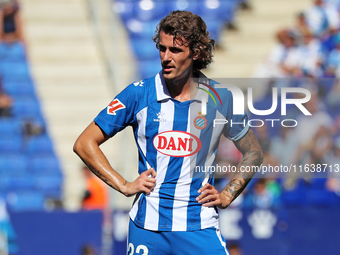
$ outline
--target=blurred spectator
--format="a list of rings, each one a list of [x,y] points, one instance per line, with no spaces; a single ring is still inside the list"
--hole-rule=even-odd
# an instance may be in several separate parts
[[[255,77],[269,78],[278,77],[330,77],[339,76],[336,72],[339,68],[340,63],[338,49],[336,49],[339,43],[340,15],[340,1],[334,0],[314,0],[312,6],[302,12],[298,13],[294,27],[280,30],[277,34],[278,44],[273,48],[264,64],[262,64],[255,70]],[[334,48],[334,52],[330,53]]]
[[[314,0],[313,5],[304,12],[309,29],[314,36],[320,37],[324,36],[331,30],[338,30],[340,22],[339,21],[339,15],[336,10],[335,6],[330,2],[326,4],[323,0]]]
[[[44,126],[33,119],[25,119],[23,125],[23,131],[25,138],[30,138],[30,137],[39,135],[45,132],[45,130]]]
[[[313,141],[320,131],[322,129],[326,129],[322,132],[328,132],[330,135],[332,132],[332,120],[330,116],[321,108],[321,103],[315,91],[311,91],[311,99],[304,104],[305,108],[312,114],[310,115],[305,115],[301,113],[299,117],[297,117],[297,122],[299,123],[294,130],[297,140],[298,144],[298,152],[295,158],[295,163],[310,163],[310,152],[312,148]]]
[[[0,27],[2,27],[2,30],[0,34],[0,39],[1,41],[5,41],[7,43],[12,43],[18,41],[24,41],[23,37],[22,26],[22,21],[20,15],[18,2],[14,0],[0,0]]]
[[[325,58],[324,54],[320,40],[313,35],[313,33],[308,30],[304,30],[302,36],[302,40],[301,44],[298,48],[297,56],[299,60],[298,68],[299,66],[299,72],[295,73],[295,77],[307,77],[305,76],[314,77],[318,77],[322,76],[321,66]]]
[[[82,247],[81,252],[81,254],[84,255],[96,255],[95,250],[92,245],[86,244]]]
[[[62,210],[64,209],[63,200],[59,198],[46,198],[45,202],[45,206],[46,210],[50,211],[55,210]]]
[[[279,201],[281,193],[281,187],[277,179],[271,178],[267,178],[266,181],[266,187],[271,194],[273,194],[273,195],[277,202],[278,201]]]
[[[278,207],[279,205],[279,195],[280,197],[279,187],[275,180],[271,179],[269,183],[269,179],[260,178],[262,179],[258,179],[254,185],[252,190],[246,194],[245,198],[244,199],[244,204],[243,204],[245,208],[269,208]]]
[[[331,152],[327,155],[326,160],[327,163],[333,166],[339,165],[340,168],[340,136],[339,136],[334,139],[333,146]],[[333,172],[332,170],[332,177],[336,177],[340,178],[340,171],[337,171],[337,170],[335,167]]]
[[[96,176],[93,174],[87,166],[83,166],[82,170],[85,178],[86,180],[86,189],[83,200],[82,204],[82,208],[89,210],[99,209],[104,210],[108,205],[108,195],[107,188],[103,182]]]
[[[333,145],[332,152],[327,159],[327,163],[333,167],[332,171],[329,175],[329,177],[326,182],[326,186],[327,190],[332,191],[338,196],[340,196],[340,170],[339,172],[340,164],[340,137],[337,137],[334,141]]]
[[[333,137],[340,137],[340,89],[339,82],[336,78],[340,78],[340,0],[312,0],[312,6],[296,15],[295,27],[280,30],[277,34],[278,43],[273,49],[265,63],[256,70],[255,76],[264,78],[283,77],[311,77],[312,84],[301,84],[312,93],[312,98],[304,106],[310,112],[311,116],[302,114],[298,109],[289,108],[288,115],[299,124],[295,128],[281,127],[279,135],[270,140],[270,146],[267,153],[274,159],[272,163],[285,166],[289,165],[318,164],[326,163],[333,166],[340,163],[340,142]],[[302,177],[292,173],[278,187],[278,182],[274,179],[271,186],[267,180],[266,186],[272,190],[268,193],[281,194],[280,187],[290,190],[296,187],[301,188],[297,184],[297,177]],[[340,172],[334,172],[327,181],[326,188],[335,192],[340,196]],[[298,183],[313,182],[309,178],[320,177],[320,172],[318,176],[304,173],[304,180]],[[258,135],[263,138],[261,145],[266,150],[265,130],[259,130]],[[254,194],[253,197],[247,196],[244,200],[254,200]],[[264,188],[260,181],[259,189]],[[300,79],[294,79],[298,84]],[[277,87],[277,81],[272,83]],[[267,164],[265,159],[263,165]],[[326,77],[332,79],[322,79]]]
[[[2,84],[0,80],[0,117],[9,117],[13,114],[11,114],[11,110],[13,102],[12,103],[12,98],[4,92],[2,88]]]
[[[333,77],[339,77],[340,75],[340,34],[337,34],[334,38],[335,47],[332,49],[328,56],[326,64],[326,70],[325,70],[328,76]]]
[[[340,115],[340,100],[339,102],[340,94],[340,81],[339,79],[335,79],[332,85],[332,87],[330,91],[326,97],[326,101],[327,105],[334,115]]]
[[[227,245],[227,248],[229,252],[229,255],[243,255],[242,249],[240,245],[241,244],[235,243],[231,243]]]
[[[270,52],[264,63],[258,66],[255,72],[255,77],[260,78],[277,78],[288,77],[292,76],[295,72],[297,67],[298,58],[297,49],[297,44],[295,36],[291,31],[287,30],[280,30],[276,35],[277,43]]]
[[[321,43],[326,55],[328,56],[328,55],[332,50],[336,48],[339,40],[338,36],[339,32],[338,30],[330,31],[328,35],[323,37],[324,38],[320,38]]]
[[[327,179],[326,184],[326,189],[333,192],[338,196],[340,196],[340,178],[331,177]]]
[[[301,38],[302,35],[304,31],[309,30],[305,14],[303,13],[305,12],[301,12],[297,14],[296,19],[295,27],[293,29],[292,27],[292,32],[298,37],[296,38]]]
[[[293,155],[292,165],[302,165],[315,163],[314,162],[312,151],[315,140],[319,133],[320,134],[326,132],[332,135],[333,131],[333,123],[331,118],[327,112],[322,109],[322,104],[320,100],[317,95],[317,91],[311,87],[308,89],[311,93],[311,99],[303,105],[312,115],[305,115],[301,113],[295,118],[298,124],[293,130],[293,135],[296,140],[296,146],[295,155]],[[293,189],[296,185],[296,173],[292,172],[289,174],[291,178],[287,178],[284,183],[285,189],[289,190]],[[304,178],[307,179],[311,178],[311,172],[304,172]]]
[[[324,4],[328,6],[332,6],[332,8],[334,8],[339,15],[340,13],[340,1],[338,0],[324,0]]]
[[[298,147],[297,139],[294,137],[293,132],[294,128],[286,127],[281,126],[279,133],[279,136],[275,137],[271,140],[270,151],[272,156],[275,160],[277,165],[281,165],[286,166],[291,165],[293,161],[294,155],[296,155]]]
[[[332,147],[333,147],[332,136],[328,127],[322,125],[318,130],[314,137],[312,141],[311,148],[311,162],[309,163],[316,164],[324,164],[329,163],[327,160],[327,156],[331,153]]]

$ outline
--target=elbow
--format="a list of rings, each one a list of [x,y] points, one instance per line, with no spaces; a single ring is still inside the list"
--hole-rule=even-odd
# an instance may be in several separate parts
[[[80,155],[83,147],[81,144],[81,141],[79,141],[79,137],[74,144],[73,147],[73,152],[74,152],[78,155]]]
[[[73,145],[73,150],[83,161],[87,158],[94,153],[95,148],[98,147],[98,144],[94,141],[92,139],[88,139],[87,137],[80,135]]]
[[[75,142],[75,144],[73,146],[73,152],[77,154],[78,154],[79,150],[79,146],[77,142]]]

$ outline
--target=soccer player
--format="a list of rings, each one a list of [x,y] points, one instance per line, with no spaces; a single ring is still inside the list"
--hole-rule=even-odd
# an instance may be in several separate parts
[[[153,77],[129,85],[107,106],[81,134],[74,145],[74,150],[95,174],[110,186],[126,196],[136,195],[130,214],[128,241],[128,254],[223,254],[228,254],[225,242],[220,233],[217,207],[224,209],[242,192],[255,173],[240,171],[245,166],[261,165],[262,159],[262,152],[253,131],[248,127],[246,115],[233,115],[232,93],[225,89],[214,89],[215,82],[207,79],[200,71],[211,63],[214,42],[210,37],[205,23],[199,16],[186,11],[174,11],[160,21],[153,38],[159,51],[162,70]],[[139,178],[129,183],[112,168],[99,146],[127,126],[132,126],[139,153]],[[232,140],[244,156],[230,182],[220,194],[214,187],[214,174],[198,170],[214,165],[219,139],[222,134]],[[215,104],[215,100],[209,98],[204,108],[202,102],[208,87],[210,91],[216,91],[220,100],[219,104]],[[216,118],[236,123],[232,125],[211,125]],[[205,115],[200,109],[207,109]]]

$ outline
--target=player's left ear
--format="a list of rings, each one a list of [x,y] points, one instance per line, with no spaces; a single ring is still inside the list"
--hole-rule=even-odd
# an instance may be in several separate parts
[[[199,58],[200,54],[200,50],[199,49],[195,49],[193,53],[193,60],[197,60]]]

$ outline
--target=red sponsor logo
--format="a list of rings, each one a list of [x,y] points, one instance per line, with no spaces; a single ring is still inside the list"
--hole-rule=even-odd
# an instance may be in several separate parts
[[[179,157],[184,157],[193,155],[197,153],[201,149],[202,145],[201,141],[196,136],[191,134],[187,132],[179,131],[166,131],[156,135],[153,140],[153,144],[157,151],[163,154],[168,156]]]
[[[116,112],[119,110],[126,108],[124,104],[119,101],[119,99],[114,99],[109,105],[107,108],[107,114],[114,115],[116,115]]]

